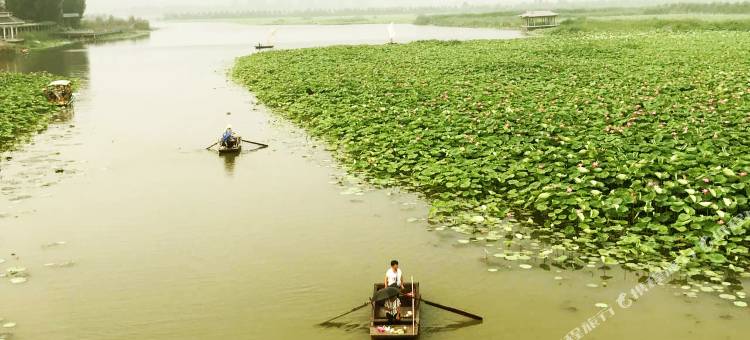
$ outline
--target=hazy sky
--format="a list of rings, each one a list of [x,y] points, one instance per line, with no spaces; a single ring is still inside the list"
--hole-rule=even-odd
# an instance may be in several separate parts
[[[719,0],[569,0],[87,0],[87,13],[92,14],[106,13],[118,15],[128,14],[145,15],[160,15],[165,13],[207,11],[246,10],[293,10],[335,8],[401,7],[428,7],[459,6],[463,4],[475,5],[499,5],[538,4],[553,7],[559,3],[576,4],[584,3],[598,5],[622,5],[626,6],[639,5],[651,5],[668,2],[707,2]]]
[[[124,0],[87,0],[88,10],[92,12],[106,12],[148,7],[165,9],[170,8],[175,10],[192,8],[219,9],[232,7],[246,9],[295,9],[318,8],[352,8],[375,7],[410,6],[459,6],[465,2],[474,5],[499,4],[505,3],[510,4],[522,1],[537,1],[535,0]]]

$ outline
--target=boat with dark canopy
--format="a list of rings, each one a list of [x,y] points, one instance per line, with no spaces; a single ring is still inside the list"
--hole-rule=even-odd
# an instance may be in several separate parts
[[[411,339],[418,337],[420,332],[420,309],[422,303],[472,319],[471,325],[483,322],[483,317],[455,308],[426,300],[421,296],[419,282],[405,282],[403,290],[396,287],[385,287],[384,283],[375,283],[373,287],[373,293],[368,302],[364,303],[319,324],[326,327],[334,325],[333,321],[362,309],[370,305],[370,316],[369,331],[371,338],[376,339],[394,338]],[[399,296],[400,302],[399,310],[401,317],[395,320],[389,320],[386,314],[385,301]]]
[[[392,338],[416,338],[419,334],[420,317],[419,282],[405,283],[403,292],[394,287],[384,288],[384,283],[375,283],[373,290],[373,300],[370,317],[370,324],[369,329],[370,335],[373,339]],[[400,312],[401,318],[391,323],[386,316],[385,301],[395,296],[400,296]]]

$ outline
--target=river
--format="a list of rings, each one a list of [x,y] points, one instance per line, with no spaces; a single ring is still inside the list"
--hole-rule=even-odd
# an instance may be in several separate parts
[[[598,301],[614,306],[614,314],[596,328],[586,339],[746,339],[749,330],[748,311],[708,293],[691,298],[681,296],[681,288],[668,285],[654,288],[628,309],[617,306],[615,299],[638,283],[634,274],[611,269],[607,286],[601,287],[602,270],[586,268],[579,271],[520,269],[517,265],[488,260],[482,244],[461,245],[452,231],[428,231],[428,203],[411,193],[365,187],[339,169],[323,146],[255,103],[251,93],[229,81],[226,74],[234,58],[254,52],[250,46],[266,39],[272,27],[216,23],[164,23],[147,39],[71,46],[0,63],[0,70],[47,71],[83,79],[74,113],[55,124],[22,149],[4,154],[0,169],[0,251],[1,267],[26,266],[30,276],[23,285],[0,281],[0,317],[18,325],[0,330],[18,340],[247,339],[366,339],[367,309],[351,314],[328,328],[314,325],[366,301],[373,283],[380,280],[393,257],[401,262],[405,275],[421,282],[423,297],[482,315],[485,321],[477,326],[458,316],[427,306],[423,307],[423,339],[558,339],[598,312]],[[281,48],[384,42],[388,37],[385,25],[276,27],[275,44]],[[519,37],[517,32],[396,25],[397,42],[425,39],[498,39]],[[247,139],[268,143],[270,148],[227,158],[205,150],[229,123]]]

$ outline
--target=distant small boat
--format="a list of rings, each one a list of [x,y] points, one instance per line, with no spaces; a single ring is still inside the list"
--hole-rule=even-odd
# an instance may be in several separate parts
[[[255,47],[256,50],[270,49],[274,48],[274,45],[264,45],[260,43],[258,43]]]

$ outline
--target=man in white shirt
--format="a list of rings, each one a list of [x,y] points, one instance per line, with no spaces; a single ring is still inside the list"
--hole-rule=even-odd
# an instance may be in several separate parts
[[[392,286],[397,288],[404,289],[402,278],[402,273],[399,268],[399,264],[397,260],[391,260],[391,268],[387,270],[384,281],[386,287]]]

